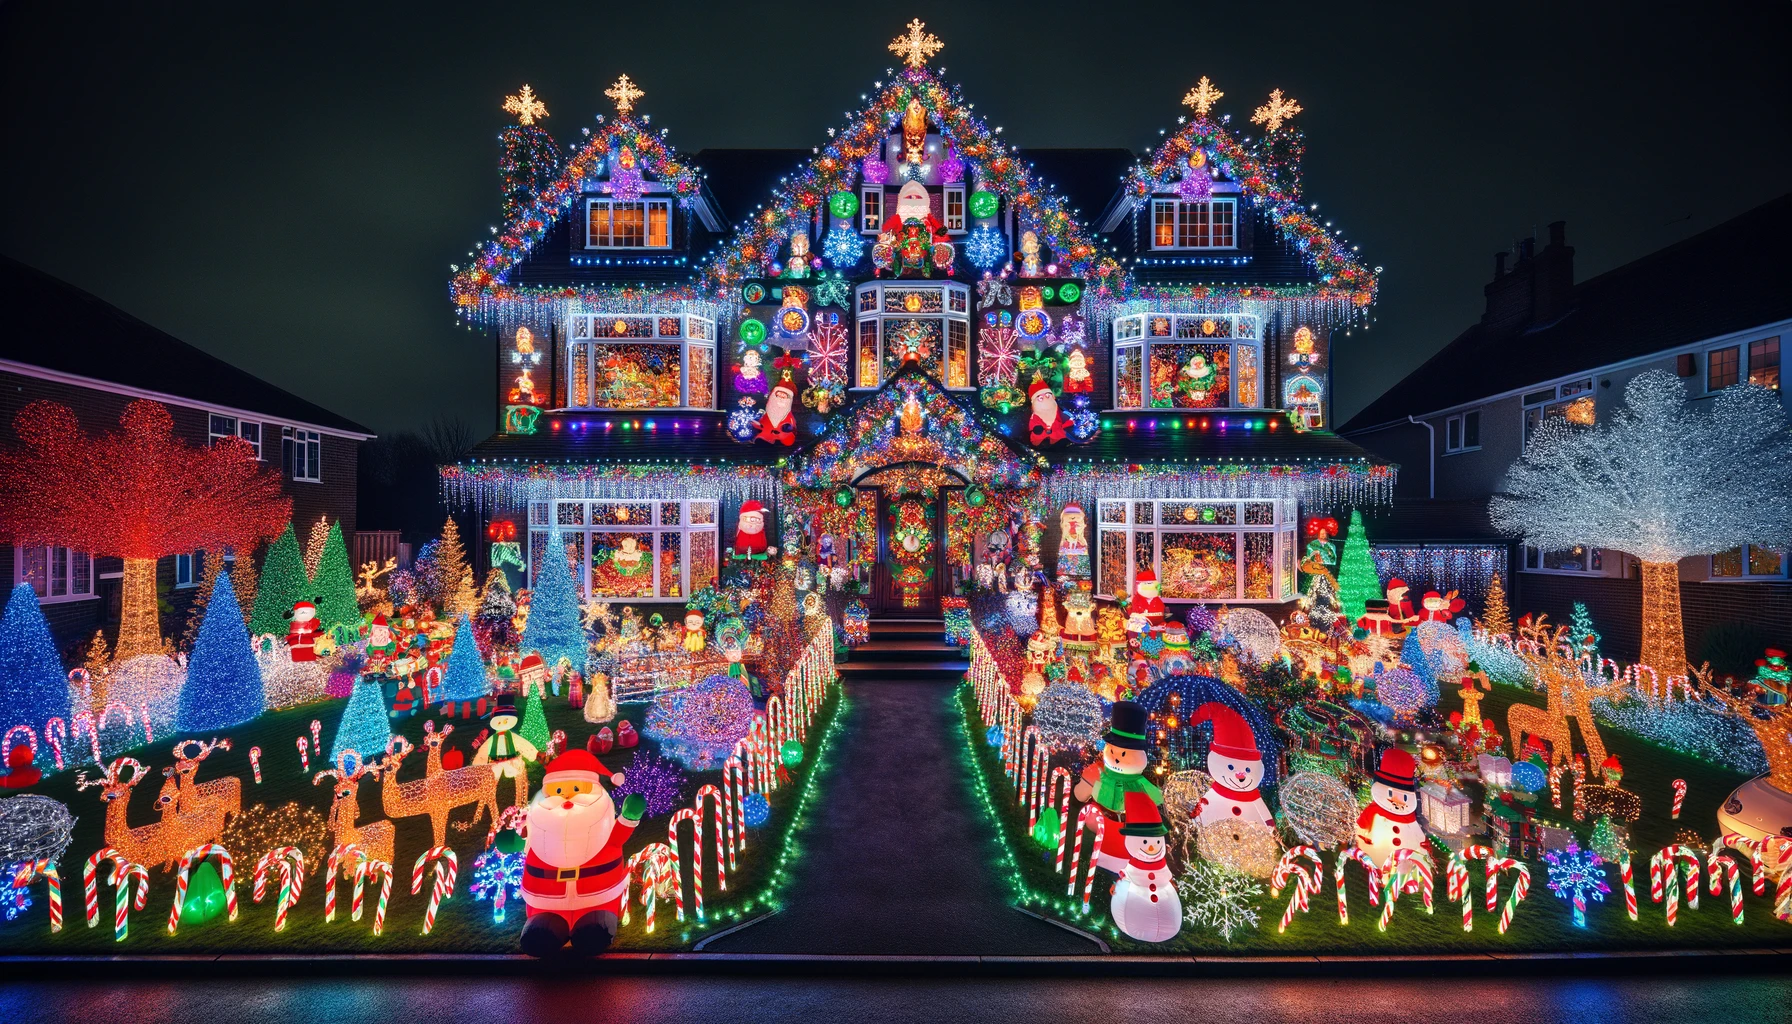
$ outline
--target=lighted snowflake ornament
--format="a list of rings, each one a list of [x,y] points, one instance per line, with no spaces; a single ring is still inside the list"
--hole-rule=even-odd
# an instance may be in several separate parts
[[[848,228],[834,227],[828,233],[823,244],[823,254],[833,267],[845,269],[856,266],[862,257],[865,245],[863,237],[856,231]]]
[[[1573,919],[1576,927],[1586,927],[1585,912],[1588,895],[1601,903],[1610,889],[1604,878],[1603,861],[1597,853],[1581,850],[1576,842],[1571,840],[1565,850],[1546,852],[1545,859],[1548,865],[1548,886],[1557,897],[1569,901],[1573,908]]]
[[[1009,251],[1004,235],[992,227],[986,225],[977,228],[971,232],[964,242],[964,248],[967,259],[974,265],[983,270],[989,270],[1008,259]]]
[[[848,346],[847,330],[836,315],[823,313],[809,334],[806,358],[810,380],[844,384],[847,376]]]
[[[1259,918],[1255,903],[1264,896],[1264,887],[1252,878],[1218,863],[1203,861],[1196,864],[1175,883],[1184,908],[1184,918],[1188,923],[1217,932],[1228,943],[1235,933],[1257,927]]]

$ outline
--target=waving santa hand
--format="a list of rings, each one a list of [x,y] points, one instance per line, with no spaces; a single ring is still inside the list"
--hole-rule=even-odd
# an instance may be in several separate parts
[[[541,790],[527,808],[528,834],[522,892],[528,916],[521,934],[522,951],[537,958],[556,954],[570,941],[575,952],[586,957],[603,952],[613,940],[622,913],[629,872],[622,849],[646,810],[643,796],[632,794],[625,799],[620,818],[601,780],[622,784],[623,773],[609,773],[592,753],[574,747],[548,763]]]

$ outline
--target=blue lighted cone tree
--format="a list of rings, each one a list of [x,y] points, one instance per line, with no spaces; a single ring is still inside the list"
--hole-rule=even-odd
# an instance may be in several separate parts
[[[204,732],[232,727],[254,719],[267,708],[263,680],[229,575],[219,575],[190,658],[186,680],[181,690],[175,729],[182,733]]]
[[[556,530],[548,539],[533,591],[521,646],[524,651],[538,651],[547,665],[554,666],[563,656],[579,671],[584,672],[587,658],[588,641],[582,621],[578,596],[561,536]]]
[[[1353,626],[1365,614],[1367,601],[1381,597],[1383,592],[1377,571],[1370,553],[1366,531],[1360,511],[1352,510],[1347,533],[1340,557],[1338,576],[1338,596],[1347,624]]]
[[[1666,370],[1649,370],[1633,378],[1625,388],[1625,402],[1600,425],[1575,425],[1564,417],[1551,417],[1537,428],[1519,460],[1509,467],[1503,489],[1489,501],[1494,526],[1546,552],[1589,546],[1620,551],[1640,560],[1642,593],[1641,661],[1663,677],[1688,673],[1677,564],[1681,558],[1719,554],[1749,543],[1779,549],[1792,543],[1792,438],[1779,391],[1750,383],[1723,389],[1710,399],[1708,411],[1689,405],[1683,380]]]
[[[288,619],[294,602],[309,595],[310,582],[293,528],[290,524],[270,548],[262,568],[259,587],[249,628],[253,637],[269,633],[284,637],[288,627]]]
[[[446,662],[439,699],[446,702],[476,701],[486,696],[490,687],[469,618],[463,615],[459,619],[454,643]]]
[[[318,572],[311,585],[311,591],[316,597],[319,623],[325,631],[341,624],[352,629],[359,626],[361,615],[349,558],[339,521],[330,526]]]
[[[0,622],[0,728],[9,728],[15,724],[25,724],[41,735],[48,720],[54,718],[69,719],[71,714],[67,677],[34,590],[29,583],[20,583],[14,587]],[[48,744],[40,746],[40,757],[51,757]],[[0,751],[2,759],[8,751]]]
[[[384,754],[391,736],[388,714],[381,685],[374,679],[362,675],[355,683],[337,726],[330,753],[330,766],[339,765],[343,752],[353,749],[364,761]]]

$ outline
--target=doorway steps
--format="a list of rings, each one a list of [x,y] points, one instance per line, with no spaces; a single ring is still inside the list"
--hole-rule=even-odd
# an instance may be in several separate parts
[[[852,649],[847,660],[836,665],[842,678],[851,682],[894,681],[924,681],[957,684],[969,669],[968,650],[946,644],[943,617],[873,617],[869,623],[869,641]]]

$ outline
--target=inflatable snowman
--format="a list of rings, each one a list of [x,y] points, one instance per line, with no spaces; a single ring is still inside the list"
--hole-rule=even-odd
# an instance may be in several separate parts
[[[1120,829],[1125,841],[1126,861],[1111,896],[1110,911],[1116,926],[1128,936],[1143,942],[1164,942],[1179,934],[1183,908],[1166,863],[1166,828],[1156,804],[1143,792],[1133,791],[1126,794],[1124,822]]]
[[[1391,748],[1383,752],[1373,776],[1370,805],[1363,810],[1358,819],[1356,844],[1378,867],[1388,865],[1397,849],[1424,850],[1425,836],[1417,821],[1416,763],[1411,754],[1397,748]]]
[[[1197,805],[1196,824],[1203,825],[1217,821],[1240,820],[1273,826],[1273,817],[1258,789],[1264,777],[1264,762],[1249,724],[1233,709],[1217,702],[1209,702],[1200,706],[1189,720],[1191,725],[1210,720],[1215,728],[1206,763],[1212,783]]]

